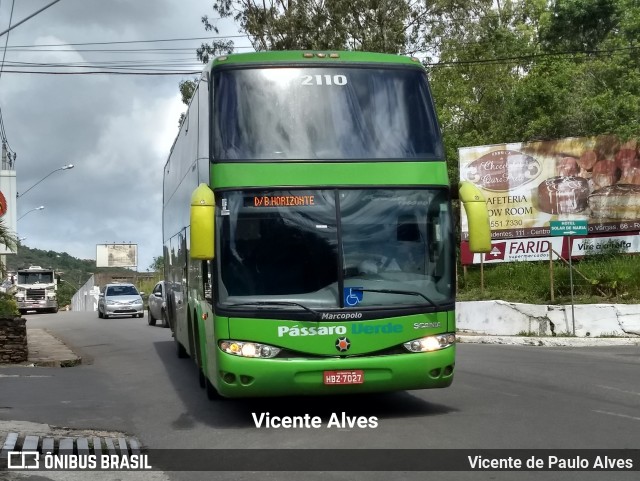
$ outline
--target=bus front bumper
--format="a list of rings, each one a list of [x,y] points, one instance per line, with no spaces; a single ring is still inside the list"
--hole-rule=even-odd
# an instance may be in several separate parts
[[[218,352],[218,366],[214,384],[221,395],[225,397],[251,397],[346,394],[383,392],[447,387],[452,383],[455,363],[455,345],[433,352],[364,357],[316,359],[249,359]],[[326,371],[362,371],[364,382],[357,384],[337,384],[325,385],[324,380]]]

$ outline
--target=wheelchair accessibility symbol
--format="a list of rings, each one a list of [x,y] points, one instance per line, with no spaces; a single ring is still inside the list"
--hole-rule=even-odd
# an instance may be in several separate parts
[[[345,307],[354,307],[358,305],[363,299],[363,292],[361,287],[344,287],[344,303]]]

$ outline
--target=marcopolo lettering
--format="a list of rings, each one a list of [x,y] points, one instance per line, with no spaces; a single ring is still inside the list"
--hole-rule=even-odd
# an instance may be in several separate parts
[[[358,319],[362,319],[362,312],[336,313],[326,313],[322,313],[321,320],[341,320]]]

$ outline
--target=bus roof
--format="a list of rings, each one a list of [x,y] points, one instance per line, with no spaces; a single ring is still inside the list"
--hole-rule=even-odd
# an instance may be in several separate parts
[[[256,52],[233,54],[218,56],[211,62],[210,67],[214,68],[218,66],[233,64],[235,65],[253,63],[265,64],[312,63],[334,63],[338,62],[361,63],[398,64],[403,65],[422,66],[419,60],[411,57],[390,54],[354,51],[308,51],[280,51]]]

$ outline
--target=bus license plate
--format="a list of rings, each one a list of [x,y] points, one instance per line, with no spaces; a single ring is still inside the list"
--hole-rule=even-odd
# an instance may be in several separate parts
[[[324,385],[339,385],[360,384],[364,383],[364,370],[352,370],[350,371],[324,371]]]

